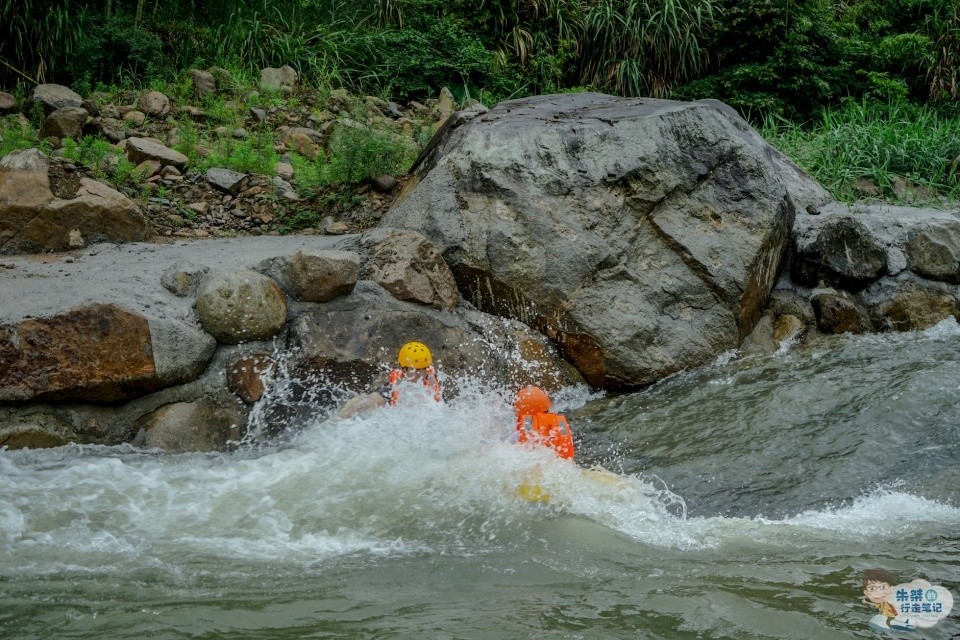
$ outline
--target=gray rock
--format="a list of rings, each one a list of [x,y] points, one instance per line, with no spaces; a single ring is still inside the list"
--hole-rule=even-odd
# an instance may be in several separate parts
[[[418,230],[434,243],[450,267],[463,295],[480,309],[524,321],[545,331],[593,385],[615,388],[647,384],[683,368],[700,365],[739,345],[761,316],[787,244],[794,213],[829,201],[825,191],[766,143],[735,114],[712,104],[617,98],[589,93],[539,97],[506,102],[458,127],[449,127],[425,152],[405,198],[397,202],[380,224]]]
[[[379,175],[371,179],[371,185],[376,192],[383,193],[391,193],[396,185],[397,181],[393,176],[385,175]]]
[[[215,94],[217,89],[216,81],[213,74],[208,71],[196,69],[189,69],[188,74],[192,80],[194,88],[194,92],[197,97],[202,99],[206,96]]]
[[[906,252],[910,269],[917,274],[932,279],[960,285],[960,221],[952,220],[948,221],[936,220],[918,226],[909,232],[906,245]]]
[[[223,168],[209,168],[205,174],[205,178],[211,185],[225,193],[236,195],[247,188],[249,180],[249,175]]]
[[[862,301],[867,307],[874,326],[880,331],[911,331],[928,329],[944,319],[952,317],[960,319],[960,309],[958,305],[956,288],[939,282],[932,283],[906,274],[897,278],[885,278],[872,285],[861,294]]]
[[[196,305],[202,327],[220,342],[226,344],[234,344],[250,341],[266,340],[277,334],[283,327],[287,318],[286,298],[275,281],[252,270],[238,269],[228,269],[210,273],[204,280],[198,292]]]
[[[452,273],[436,248],[419,233],[407,230],[379,228],[361,234],[359,245],[365,257],[361,278],[376,281],[399,300],[407,300],[435,306],[442,309],[451,310],[456,306],[458,297],[457,284]]]
[[[164,94],[158,91],[151,91],[143,93],[139,98],[138,103],[138,109],[148,116],[156,118],[164,117],[170,113],[171,109],[170,99]]]
[[[278,90],[291,90],[297,85],[298,79],[298,75],[296,71],[287,64],[279,68],[266,68],[261,70],[261,76],[260,85],[261,89]]]
[[[0,91],[0,114],[4,114],[14,110],[16,106],[16,98],[11,94]]]
[[[263,108],[250,107],[249,111],[251,116],[255,119],[258,124],[261,124],[265,122],[267,117],[267,113]]]
[[[298,252],[286,262],[286,272],[292,294],[302,301],[322,303],[351,293],[357,283],[360,269],[360,256],[353,252],[341,251],[326,251],[311,253]]]
[[[147,448],[157,448],[170,453],[201,452],[224,450],[228,441],[238,433],[239,416],[210,402],[198,401],[194,402],[168,404],[141,419],[137,425],[139,431],[134,441],[135,445]]]
[[[865,225],[851,215],[836,215],[822,226],[812,242],[805,242],[801,239],[797,239],[797,250],[791,273],[796,281],[807,286],[828,285],[854,291],[860,290],[886,273],[887,249],[875,239]]]
[[[283,198],[290,201],[299,201],[300,197],[299,195],[292,185],[287,182],[279,176],[274,176],[271,182],[274,188],[279,194]]]
[[[82,97],[67,87],[56,84],[40,84],[35,87],[31,95],[33,101],[41,103],[48,112],[54,111],[58,109],[70,107],[81,108],[83,101]]]
[[[131,163],[138,164],[146,160],[154,160],[166,165],[172,165],[182,170],[189,161],[189,158],[183,154],[156,142],[138,137],[131,137],[126,140],[126,154]]]

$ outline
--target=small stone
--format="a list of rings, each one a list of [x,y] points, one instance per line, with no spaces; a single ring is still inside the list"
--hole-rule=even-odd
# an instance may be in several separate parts
[[[133,110],[128,112],[123,116],[123,120],[137,127],[143,126],[147,115],[140,111]]]
[[[80,229],[74,229],[69,232],[68,237],[68,246],[73,249],[82,248],[86,245],[85,241],[81,234]]]
[[[388,175],[379,175],[374,177],[371,182],[374,189],[380,193],[384,193],[386,194],[391,193],[396,185],[397,180],[393,177]]]

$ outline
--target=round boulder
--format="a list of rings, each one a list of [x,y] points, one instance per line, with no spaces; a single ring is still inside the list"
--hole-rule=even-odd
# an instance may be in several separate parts
[[[224,409],[210,402],[200,402],[176,403],[165,405],[137,421],[138,432],[133,441],[134,445],[149,448],[156,448],[172,453],[201,452],[221,450],[225,448],[229,439],[238,434],[237,416],[232,412]]]
[[[203,328],[222,344],[236,344],[240,342],[266,340],[277,334],[283,327],[286,321],[287,307],[285,295],[275,281],[252,270],[234,269],[212,273],[205,279],[198,292],[196,305]]]

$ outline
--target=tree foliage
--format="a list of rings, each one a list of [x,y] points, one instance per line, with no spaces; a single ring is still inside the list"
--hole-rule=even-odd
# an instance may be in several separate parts
[[[0,86],[50,81],[80,85],[170,78],[189,66],[224,66],[254,77],[263,66],[293,65],[307,81],[406,99],[434,95],[445,85],[459,97],[480,96],[489,101],[538,93],[587,88],[623,95],[723,99],[747,114],[774,113],[801,120],[846,97],[901,98],[949,106],[960,100],[960,4],[955,0],[437,0],[164,0],[0,0]]]

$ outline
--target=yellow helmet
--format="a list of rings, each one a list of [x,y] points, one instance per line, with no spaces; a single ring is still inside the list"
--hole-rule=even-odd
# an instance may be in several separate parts
[[[398,364],[402,367],[412,367],[418,369],[422,369],[428,367],[432,364],[432,356],[428,347],[424,343],[413,341],[405,344],[400,350],[398,356]]]

